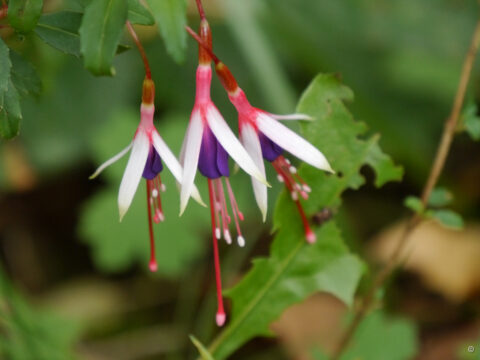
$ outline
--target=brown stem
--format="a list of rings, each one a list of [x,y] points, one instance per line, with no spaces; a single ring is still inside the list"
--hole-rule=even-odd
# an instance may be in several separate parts
[[[474,31],[472,41],[464,62],[458,87],[451,112],[445,122],[443,134],[428,178],[422,191],[421,200],[425,208],[432,191],[437,183],[440,175],[444,167],[447,156],[449,152],[464,100],[474,61],[480,42],[480,20],[479,18]],[[382,287],[384,283],[398,263],[408,239],[413,231],[422,220],[420,216],[414,213],[407,223],[401,235],[394,251],[388,261],[378,273],[355,314],[354,318],[340,340],[337,347],[332,355],[331,360],[338,360],[347,348],[355,333],[358,326],[361,322],[374,303],[375,294]]]
[[[126,26],[138,49],[142,58],[144,64],[146,76],[147,79],[151,79],[151,73],[149,64],[148,59],[145,52],[143,47],[130,21],[126,21]]]

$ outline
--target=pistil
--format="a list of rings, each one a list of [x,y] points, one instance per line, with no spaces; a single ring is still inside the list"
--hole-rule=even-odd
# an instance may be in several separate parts
[[[154,273],[157,269],[157,265],[155,253],[155,247],[153,227],[152,216],[152,196],[153,186],[153,180],[147,180],[147,201],[148,221],[149,225],[150,247],[150,254],[149,269]]]
[[[215,234],[217,229],[215,219],[215,211],[216,203],[214,187],[213,180],[208,178],[209,195],[211,216],[212,234],[213,247],[214,255],[214,261],[215,273],[217,296],[217,305],[216,322],[218,326],[223,326],[224,322],[225,324],[226,317],[224,309],[222,293],[221,272],[219,256],[218,244],[218,240]]]

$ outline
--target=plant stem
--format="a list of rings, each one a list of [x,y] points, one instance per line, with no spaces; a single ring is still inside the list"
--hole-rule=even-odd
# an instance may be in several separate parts
[[[427,180],[424,186],[421,197],[421,202],[425,208],[432,191],[436,185],[444,167],[453,139],[471,74],[475,58],[480,42],[480,17],[474,31],[472,41],[466,56],[464,62],[458,87],[451,112],[444,125],[444,130]],[[386,264],[377,274],[372,285],[365,296],[358,309],[352,321],[340,340],[336,349],[332,355],[331,360],[338,360],[347,348],[353,337],[358,326],[372,306],[374,302],[375,295],[384,283],[398,263],[407,242],[414,229],[421,223],[422,219],[419,215],[414,214],[408,221],[394,251]]]
[[[208,54],[212,59],[216,65],[220,63],[221,62],[218,58],[213,52],[212,50],[206,42],[202,40],[200,36],[190,27],[187,24],[185,27],[186,31],[190,34],[193,39],[197,41],[197,42]]]
[[[148,59],[145,52],[143,47],[130,21],[126,21],[126,25],[128,30],[138,49],[142,58],[144,64],[146,76],[147,79],[151,79],[151,73],[149,64]]]
[[[203,6],[201,0],[196,0],[196,4],[198,9],[199,15],[201,19],[202,20],[206,19],[206,18]]]

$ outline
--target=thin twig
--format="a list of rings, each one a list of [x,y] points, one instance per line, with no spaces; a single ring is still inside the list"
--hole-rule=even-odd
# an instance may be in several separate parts
[[[196,0],[196,2],[200,18],[202,20],[206,19],[205,13],[203,8],[202,1],[200,0]]]
[[[432,191],[436,185],[440,175],[444,167],[446,159],[450,149],[460,115],[475,58],[480,42],[480,20],[479,18],[474,31],[472,41],[464,62],[458,87],[451,112],[445,122],[443,134],[428,178],[422,192],[421,201],[425,208]],[[346,330],[330,360],[338,360],[343,353],[347,348],[355,333],[356,329],[372,306],[374,302],[375,295],[384,283],[398,263],[409,238],[413,231],[422,220],[420,216],[414,213],[407,223],[394,251],[386,264],[379,272],[357,311],[352,322]]]
[[[142,58],[144,65],[147,79],[151,79],[151,73],[149,63],[144,49],[130,21],[126,21],[126,26],[138,49]]]

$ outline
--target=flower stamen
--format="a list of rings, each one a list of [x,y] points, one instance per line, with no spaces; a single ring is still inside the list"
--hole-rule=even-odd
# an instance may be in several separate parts
[[[228,178],[225,178],[227,186],[230,199],[233,206],[233,208],[237,213],[240,220],[242,221],[244,220],[244,216],[242,212],[239,209],[238,204],[236,200],[231,186]]]
[[[213,180],[208,178],[209,195],[211,215],[212,235],[214,257],[215,277],[216,281],[217,299],[217,305],[216,322],[218,326],[222,326],[225,323],[226,317],[224,309],[222,293],[221,272],[217,236],[215,236],[216,230],[217,229],[215,221],[215,205],[216,201]]]
[[[297,174],[292,174],[290,162],[283,157],[284,156],[280,156],[271,163],[278,174],[278,176],[282,178],[282,182],[284,182],[287,189],[290,193],[293,200],[297,208],[301,218],[304,229],[307,242],[312,243],[316,242],[316,237],[310,226],[302,206],[298,198],[298,193],[305,199],[309,198],[306,189],[310,189],[303,179]],[[297,184],[297,180],[303,184],[301,185]]]
[[[217,193],[217,198],[222,221],[222,226],[224,238],[228,245],[232,243],[231,235],[228,228],[229,222],[229,217],[225,199],[222,182],[220,178],[214,180],[215,184]]]
[[[241,229],[239,223],[239,218],[242,222],[244,220],[243,213],[240,212],[232,189],[228,178],[225,179],[229,196],[232,210],[237,231],[237,242],[240,247],[246,246],[245,245],[245,240],[243,236],[242,237]]]
[[[155,247],[153,227],[152,218],[152,199],[151,195],[153,190],[153,180],[147,180],[147,188],[148,222],[149,226],[150,248],[150,254],[149,269],[154,273],[158,268],[156,260],[155,251]]]
[[[164,221],[165,217],[163,212],[161,199],[160,192],[162,185],[160,175],[158,175],[152,180],[147,180],[147,182],[151,182],[150,186],[151,188],[150,195],[151,193],[150,202],[153,207],[153,212],[154,214],[153,221],[157,224]]]

